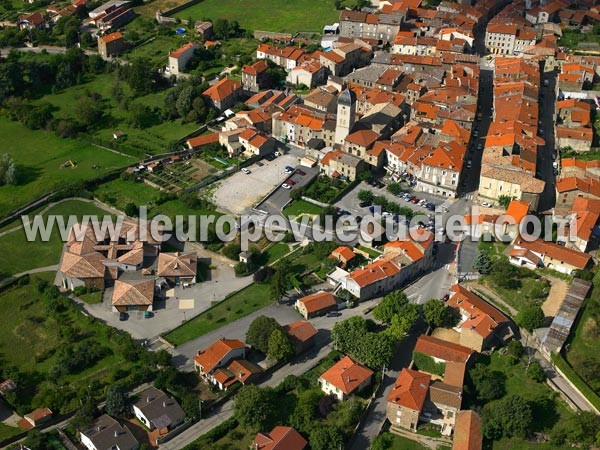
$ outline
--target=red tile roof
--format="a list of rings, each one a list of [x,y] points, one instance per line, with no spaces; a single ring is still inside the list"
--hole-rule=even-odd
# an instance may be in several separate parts
[[[188,42],[179,48],[169,53],[169,56],[175,58],[179,58],[183,53],[196,46],[197,45],[191,42]]]
[[[457,284],[451,288],[452,295],[448,302],[448,306],[458,308],[468,314],[469,318],[462,323],[461,327],[464,329],[472,329],[485,338],[492,334],[499,324],[508,322],[509,320],[506,316],[486,302],[478,296],[461,285]]]
[[[283,330],[293,339],[303,343],[308,341],[318,333],[316,329],[307,321],[299,321],[290,324],[283,327]]]
[[[204,135],[198,136],[187,140],[188,146],[193,149],[208,145],[210,144],[219,142],[219,134],[215,132],[216,133],[211,133]]]
[[[425,335],[421,335],[417,341],[414,351],[426,354],[427,355],[441,360],[455,362],[466,363],[474,351],[469,348],[453,343],[431,336]]]
[[[572,249],[567,248],[558,244],[551,242],[547,242],[539,239],[529,243],[520,237],[517,237],[512,247],[520,247],[535,253],[543,255],[570,265],[579,269],[584,269],[588,264],[591,259],[591,255]]]
[[[458,412],[456,419],[454,431],[453,445],[452,450],[482,450],[482,425],[480,416],[476,412],[469,410]]]
[[[401,406],[417,411],[421,411],[426,398],[430,382],[431,382],[431,375],[405,368],[401,372],[394,385],[388,397],[388,402],[394,403]]]
[[[313,313],[328,308],[332,307],[337,304],[337,303],[333,295],[329,292],[322,291],[296,300],[301,303],[305,306],[307,313]]]
[[[221,338],[205,349],[198,352],[198,354],[194,357],[194,361],[202,367],[204,372],[207,373],[211,371],[227,354],[233,350],[244,348],[245,344],[238,340],[232,340]]]
[[[371,130],[361,130],[353,133],[347,136],[345,140],[351,143],[364,147],[368,147],[380,138],[379,134]]]
[[[255,63],[251,65],[244,65],[242,71],[243,73],[247,73],[251,75],[255,76],[267,70],[268,66],[267,62],[264,60],[260,60]]]
[[[115,32],[103,36],[99,38],[105,43],[109,43],[123,38],[123,35],[119,32]]]
[[[529,213],[530,203],[523,201],[512,200],[509,205],[506,212],[506,216],[511,216],[515,221],[518,225],[522,221],[525,216]]]
[[[357,389],[360,385],[371,377],[373,373],[370,369],[357,363],[351,358],[347,355],[325,372],[320,377],[343,392],[344,394],[349,395]]]
[[[364,287],[383,279],[397,274],[401,271],[400,267],[390,260],[385,259],[381,259],[369,264],[363,268],[353,271],[349,276],[349,278],[355,281],[360,287]]]
[[[220,80],[212,86],[207,89],[203,92],[203,95],[208,96],[211,100],[216,101],[222,101],[228,97],[232,95],[241,88],[241,84],[242,83],[225,78]]]
[[[258,433],[253,442],[252,448],[256,450],[301,450],[305,449],[308,443],[294,428],[281,426],[277,426],[269,434]]]
[[[340,246],[333,250],[330,256],[336,259],[342,259],[346,261],[347,262],[353,259],[356,255],[349,247],[344,246]]]

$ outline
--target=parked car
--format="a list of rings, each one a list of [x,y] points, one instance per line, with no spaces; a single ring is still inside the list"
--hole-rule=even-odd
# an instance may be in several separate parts
[[[284,170],[286,173],[290,173],[294,172],[294,168],[290,166],[286,166]]]
[[[413,204],[417,204],[420,200],[416,197],[413,197],[411,200],[411,201]]]
[[[297,183],[291,179],[289,179],[285,181],[285,184],[287,184],[291,186],[295,185]]]
[[[282,188],[287,189],[291,189],[291,186],[285,183],[284,182],[281,186]]]
[[[359,203],[359,207],[366,207],[371,205],[371,202],[369,201],[362,201]]]
[[[276,157],[273,153],[272,153],[265,155],[265,157],[264,158],[269,161],[273,161]]]
[[[341,313],[337,311],[331,311],[326,314],[327,317],[337,317],[341,316]]]
[[[472,165],[472,164],[471,160],[468,160],[466,164],[467,169],[471,169]]]
[[[128,314],[125,312],[120,312],[119,315],[119,321],[126,321],[128,318]]]
[[[296,172],[296,174],[300,175],[301,176],[307,175],[306,174],[303,170],[299,169],[297,169]]]
[[[275,157],[277,157],[281,156],[281,153],[278,151],[276,151],[273,153]]]
[[[241,171],[245,174],[250,174],[251,172],[250,170],[246,168],[242,168]]]
[[[426,209],[430,211],[434,211],[435,209],[435,205],[431,203],[426,204]]]

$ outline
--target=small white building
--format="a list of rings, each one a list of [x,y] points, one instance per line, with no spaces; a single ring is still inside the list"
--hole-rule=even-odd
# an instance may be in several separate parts
[[[186,66],[189,61],[193,56],[196,49],[198,49],[198,45],[190,42],[177,49],[169,53],[169,59],[168,72],[172,75],[179,75],[180,73]]]

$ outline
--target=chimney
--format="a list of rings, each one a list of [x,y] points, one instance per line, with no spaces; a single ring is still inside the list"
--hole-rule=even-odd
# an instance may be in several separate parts
[[[151,398],[148,396],[146,399],[147,403],[150,403],[151,402]]]
[[[163,401],[162,404],[163,408],[166,408],[166,401]]]
[[[114,432],[114,437],[117,438],[118,437],[118,433],[116,429]]]

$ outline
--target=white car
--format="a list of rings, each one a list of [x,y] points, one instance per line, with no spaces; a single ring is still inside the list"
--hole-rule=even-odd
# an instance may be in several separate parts
[[[285,189],[291,189],[291,186],[285,183],[280,186]]]
[[[559,165],[557,161],[554,161],[552,164],[554,169],[558,169]]]
[[[281,156],[281,153],[277,151],[276,152],[275,150],[274,155],[277,157]]]
[[[482,201],[481,206],[487,207],[491,207],[491,204],[487,202],[483,202]]]
[[[251,172],[250,170],[246,168],[242,168],[241,171],[245,174],[250,174]]]

